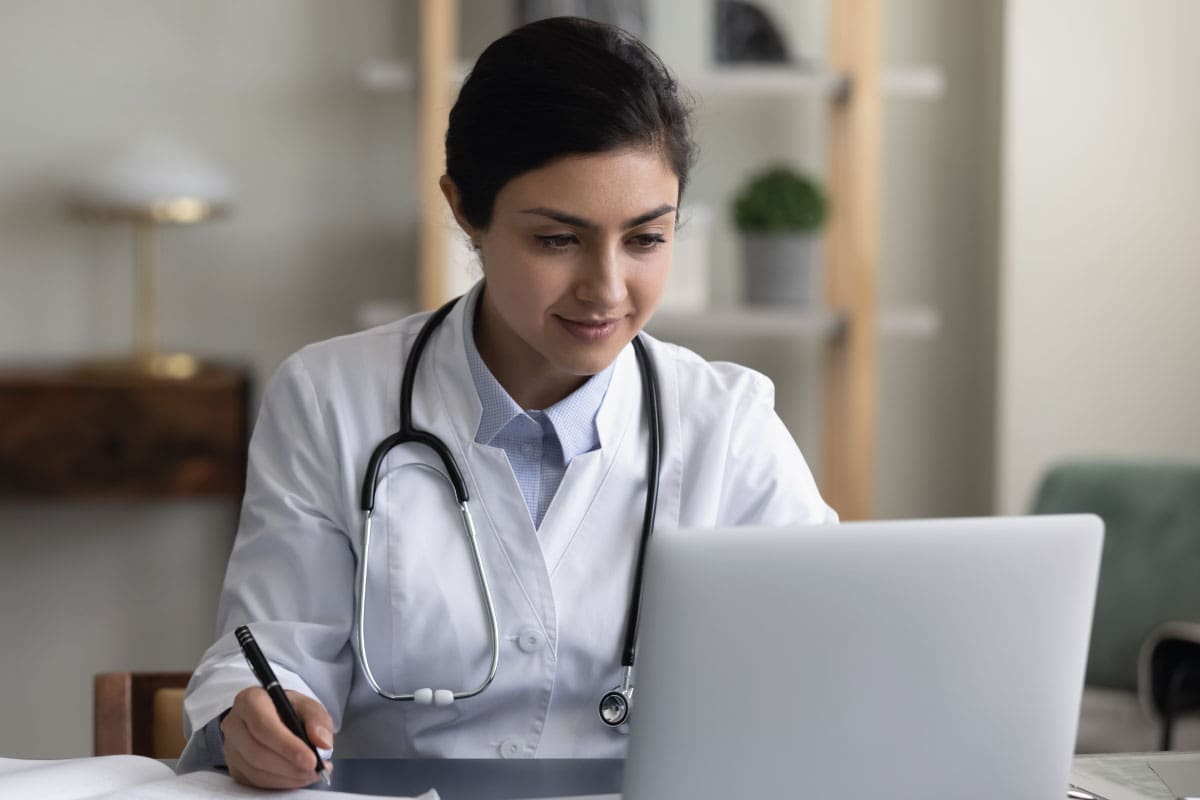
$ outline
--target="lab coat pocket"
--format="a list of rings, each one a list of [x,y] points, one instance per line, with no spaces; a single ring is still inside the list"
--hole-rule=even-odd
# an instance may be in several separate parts
[[[410,445],[389,462],[378,489],[377,514],[382,516],[380,552],[387,554],[386,590],[380,596],[391,598],[385,638],[392,642],[391,653],[372,657],[389,657],[394,691],[409,693],[421,688],[446,689],[456,692],[477,688],[487,674],[491,653],[485,606],[478,586],[473,551],[462,524],[462,516],[441,463],[432,453]],[[433,713],[430,723],[445,722],[458,715],[458,704],[445,708],[426,708]]]

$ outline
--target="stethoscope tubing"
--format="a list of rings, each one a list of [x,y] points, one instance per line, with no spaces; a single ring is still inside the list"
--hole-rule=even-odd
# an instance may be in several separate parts
[[[643,401],[647,411],[649,438],[647,462],[647,490],[642,532],[635,568],[630,605],[626,628],[621,664],[625,669],[624,683],[632,684],[632,668],[634,664],[638,637],[645,563],[649,540],[654,527],[657,507],[659,474],[662,441],[661,426],[661,411],[656,370],[639,335],[632,340],[641,370]]]

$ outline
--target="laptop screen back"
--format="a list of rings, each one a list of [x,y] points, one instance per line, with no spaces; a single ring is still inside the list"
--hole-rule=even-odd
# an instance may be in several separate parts
[[[857,523],[813,528],[657,531],[650,547],[625,788],[625,800],[676,797],[712,800],[741,796],[781,798],[946,797],[1044,798],[1064,796],[1072,756],[1103,534],[1103,523],[1093,516],[1039,517]]]

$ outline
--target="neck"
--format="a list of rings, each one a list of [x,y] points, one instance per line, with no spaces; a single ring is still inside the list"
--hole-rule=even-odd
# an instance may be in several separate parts
[[[550,407],[576,390],[588,380],[588,376],[581,376],[555,370],[540,353],[533,350],[501,321],[487,302],[486,289],[479,299],[475,311],[473,327],[474,343],[484,363],[497,381],[523,410],[538,410]]]

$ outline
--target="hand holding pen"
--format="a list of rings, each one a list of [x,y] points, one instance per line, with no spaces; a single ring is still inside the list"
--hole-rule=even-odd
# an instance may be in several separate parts
[[[264,788],[297,788],[311,784],[318,776],[328,784],[327,769],[313,743],[326,748],[332,747],[332,719],[321,703],[296,692],[284,691],[247,627],[242,626],[234,633],[262,688],[251,687],[239,693],[221,725],[226,760],[232,777],[241,783]]]

